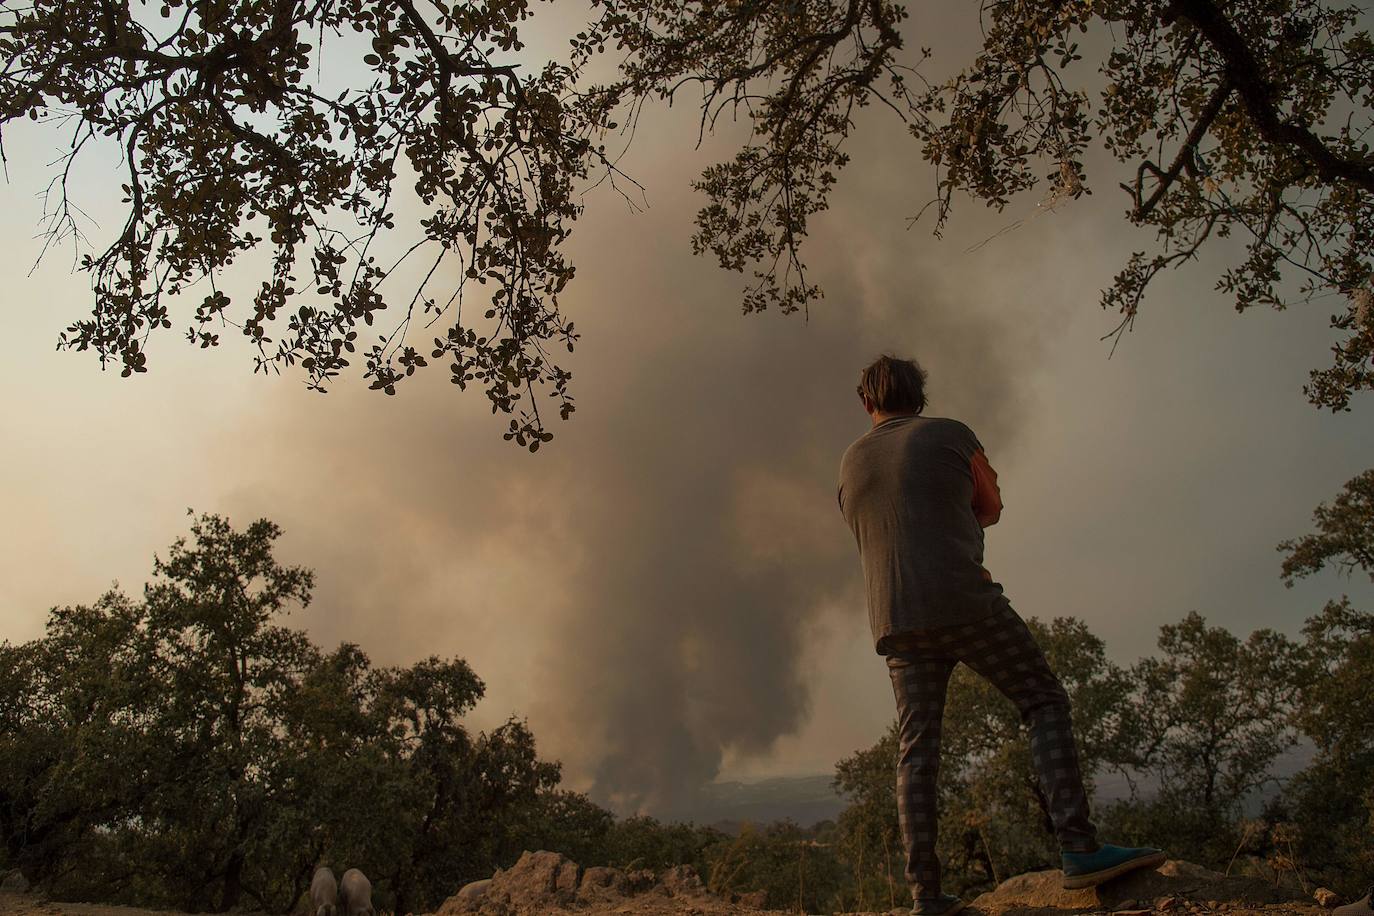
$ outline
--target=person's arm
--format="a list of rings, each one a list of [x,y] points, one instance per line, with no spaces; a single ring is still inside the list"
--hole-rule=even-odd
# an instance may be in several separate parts
[[[983,450],[979,447],[973,454],[971,461],[971,468],[974,484],[972,505],[975,516],[980,525],[985,528],[998,523],[1003,506],[996,473],[989,463]]]

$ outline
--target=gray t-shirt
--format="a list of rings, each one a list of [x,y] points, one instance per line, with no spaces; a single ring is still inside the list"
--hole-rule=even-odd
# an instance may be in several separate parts
[[[1010,603],[983,567],[983,530],[974,516],[972,456],[981,446],[969,427],[952,419],[903,416],[884,420],[848,447],[841,462],[838,496],[841,511],[856,539],[863,565],[870,622],[877,651],[885,655],[884,636],[964,623],[991,615]]]

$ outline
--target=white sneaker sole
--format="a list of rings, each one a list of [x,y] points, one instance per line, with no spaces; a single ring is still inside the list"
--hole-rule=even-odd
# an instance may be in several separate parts
[[[1067,890],[1081,889],[1096,886],[1123,874],[1139,869],[1157,867],[1165,862],[1168,856],[1161,851],[1144,857],[1129,860],[1096,872],[1064,878],[1062,887]]]

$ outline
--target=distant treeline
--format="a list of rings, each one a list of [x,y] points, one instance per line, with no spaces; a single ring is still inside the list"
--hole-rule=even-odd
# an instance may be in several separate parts
[[[0,647],[0,870],[16,869],[54,896],[205,911],[247,909],[286,912],[299,906],[317,863],[363,867],[373,881],[380,910],[429,912],[460,886],[513,863],[524,849],[556,849],[584,865],[656,868],[692,863],[716,892],[764,890],[772,906],[824,910],[884,908],[905,901],[893,789],[896,733],[838,763],[835,784],[850,804],[836,820],[805,829],[788,822],[747,828],[736,838],[709,827],[617,818],[581,794],[559,789],[560,766],[538,758],[533,734],[518,719],[476,735],[462,723],[485,689],[465,661],[429,658],[407,668],[379,668],[354,644],[326,652],[278,621],[291,606],[310,603],[313,574],[275,561],[276,525],[262,520],[239,532],[218,516],[200,516],[155,567],[140,601],[113,590],[90,605],[53,609],[42,639]],[[1374,878],[1374,618],[1341,599],[1309,620],[1299,641],[1262,630],[1243,640],[1193,614],[1161,631],[1158,654],[1124,668],[1108,660],[1103,642],[1073,618],[1031,624],[1072,698],[1086,772],[1122,774],[1157,787],[1098,812],[1099,826],[1111,840],[1162,845],[1175,857],[1353,891]],[[983,682],[960,668],[953,679],[945,718],[941,845],[951,891],[973,892],[1021,871],[1058,864],[1016,711]],[[1245,803],[1269,783],[1275,758],[1304,739],[1315,747],[1313,763],[1271,796],[1260,818],[1244,818]],[[1346,546],[1322,548],[1318,535],[1291,544],[1287,575],[1300,575],[1351,554]]]

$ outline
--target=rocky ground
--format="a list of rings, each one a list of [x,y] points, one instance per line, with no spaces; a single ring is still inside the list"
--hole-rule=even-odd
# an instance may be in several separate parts
[[[182,914],[120,906],[49,901],[37,894],[0,889],[0,916],[96,916],[182,916]]]
[[[988,916],[1044,916],[1077,913],[1113,913],[1117,916],[1141,916],[1148,913],[1167,913],[1173,916],[1198,916],[1202,914],[1292,914],[1296,916],[1318,916],[1326,911],[1312,895],[1276,886],[1256,878],[1229,877],[1187,862],[1171,860],[1156,870],[1142,870],[1092,889],[1066,891],[1060,886],[1061,874],[1058,870],[1032,873],[1011,878],[971,903],[970,908]],[[1324,898],[1330,907],[1340,903],[1332,896]]]
[[[1173,916],[1208,916],[1222,912],[1231,916],[1319,916],[1326,911],[1314,897],[1252,878],[1229,877],[1183,861],[1170,861],[1156,870],[1133,873],[1094,889],[1066,891],[1061,888],[1062,874],[1056,870],[1015,876],[972,902],[966,912],[983,916],[1053,916],[1094,913],[1136,916],[1158,913]],[[572,912],[587,914],[759,914],[762,901],[736,895],[728,900],[708,893],[691,868],[677,868],[658,876],[650,872],[597,868],[582,869],[558,853],[527,853],[513,868],[496,874],[493,879],[468,886],[446,902],[435,916],[522,916],[535,913]],[[1339,902],[1333,896],[1322,896],[1329,907]]]
[[[467,886],[445,902],[433,916],[524,916],[542,913],[576,913],[585,916],[735,916],[764,916],[793,911],[761,910],[762,900],[737,894],[728,899],[708,893],[697,874],[685,866],[663,873],[603,868],[582,869],[558,853],[526,853],[513,868],[498,872],[492,879]],[[1093,889],[1066,892],[1060,886],[1060,871],[1046,871],[1017,876],[973,901],[966,912],[974,916],[1062,916],[1088,914],[1195,916],[1319,916],[1342,901],[1327,893],[1307,894],[1252,878],[1228,877],[1183,861],[1170,861],[1155,871],[1138,872]],[[0,890],[0,916],[175,916],[134,908],[50,902],[35,893]]]

